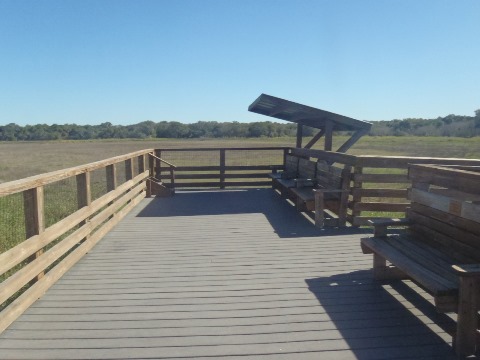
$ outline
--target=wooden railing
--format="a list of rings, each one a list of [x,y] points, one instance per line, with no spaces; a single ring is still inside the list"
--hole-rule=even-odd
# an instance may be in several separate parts
[[[149,170],[146,165],[147,155],[153,149],[148,149],[81,166],[53,172],[7,183],[0,184],[0,198],[15,197],[21,196],[23,200],[23,221],[25,228],[25,239],[1,254],[0,259],[0,302],[3,308],[0,317],[0,333],[8,326],[85,254],[116,224],[145,197],[145,180],[149,175]],[[74,209],[59,220],[48,219],[50,211],[54,212],[65,202],[76,202]],[[68,192],[76,194],[76,201],[62,197],[63,189],[71,184],[76,188],[69,188]],[[9,234],[1,234],[2,240],[6,240]]]
[[[248,187],[269,186],[272,182],[268,179],[267,174],[283,168],[285,155],[290,149],[285,147],[257,147],[253,148],[197,148],[155,149],[155,178],[162,180],[167,186],[177,188],[218,188],[223,189],[229,187]],[[171,174],[171,163],[175,163],[175,184],[165,174]]]
[[[409,164],[430,164],[476,166],[480,166],[480,160],[476,159],[434,158],[420,157],[386,156],[350,155],[319,150],[297,149],[292,149],[292,153],[303,156],[324,160],[330,163],[348,164],[353,167],[350,196],[348,221],[356,226],[370,225],[367,221],[385,217],[404,217],[406,209],[410,203],[408,199],[408,189],[410,185],[407,172]]]

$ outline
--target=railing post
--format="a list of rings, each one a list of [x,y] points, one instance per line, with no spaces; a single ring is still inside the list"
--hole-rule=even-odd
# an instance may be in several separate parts
[[[130,158],[126,160],[125,161],[125,180],[128,181],[132,179],[133,179],[133,160],[134,159]]]
[[[148,156],[149,175],[151,177],[155,177],[155,175],[154,170],[155,172],[154,165],[154,158],[153,158],[150,153],[150,156]]]
[[[106,166],[106,177],[107,193],[116,189],[117,185],[116,172],[116,164],[113,164]],[[113,202],[111,202],[107,205],[109,206],[113,204]],[[114,215],[113,215],[109,217],[109,219],[113,218]]]
[[[159,149],[155,149],[154,154],[154,155],[158,158],[154,159],[154,167],[155,175],[154,177],[160,181],[161,181],[161,170],[162,164],[160,160],[162,155],[162,151]]]
[[[283,153],[283,169],[285,169],[286,164],[286,160],[289,152],[289,148],[284,148]]]
[[[171,186],[170,188],[173,193],[175,193],[175,168],[172,166],[170,166],[170,180]]]
[[[363,184],[361,180],[358,180],[358,176],[361,176],[363,173],[363,167],[361,166],[355,166],[354,169],[354,180],[353,185],[352,212],[352,217],[351,222],[354,226],[356,222],[356,217],[361,215],[361,211],[355,209],[357,204],[361,203],[362,199],[361,191],[362,189]]]
[[[23,191],[24,205],[24,214],[26,234],[27,239],[35,235],[39,235],[45,230],[44,207],[44,190],[43,185],[35,188]],[[39,257],[43,254],[43,249],[40,249],[28,259],[32,261]],[[42,270],[33,280],[33,282],[40,280],[44,276],[44,272]]]
[[[116,173],[116,164],[112,164],[107,166],[106,167],[106,174],[107,192],[109,192],[115,190],[117,186]]]
[[[146,169],[145,158],[145,154],[138,156],[137,160],[138,164],[138,168],[139,174],[144,173]]]
[[[77,194],[77,203],[78,209],[91,205],[91,175],[89,171],[85,171],[87,172],[80,174],[76,176]],[[88,218],[78,224],[81,226],[88,222]],[[86,240],[88,236],[81,240],[83,241]]]
[[[219,176],[220,184],[220,189],[225,189],[225,149],[220,149],[220,172]]]

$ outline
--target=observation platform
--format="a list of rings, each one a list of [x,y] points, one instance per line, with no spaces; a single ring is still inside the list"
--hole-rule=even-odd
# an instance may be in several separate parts
[[[359,238],[366,234],[360,228],[320,230],[270,189],[230,191],[178,192],[174,197],[144,199],[102,240],[6,330],[0,336],[0,359],[323,359],[454,359],[450,335],[446,332],[456,324],[446,314],[438,314],[431,303],[432,299],[409,281],[390,282],[386,286],[372,280],[371,257],[361,253]]]

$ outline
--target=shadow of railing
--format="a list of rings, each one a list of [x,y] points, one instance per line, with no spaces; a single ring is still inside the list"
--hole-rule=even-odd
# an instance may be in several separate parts
[[[437,313],[433,305],[418,293],[401,281],[395,281],[386,286],[372,280],[371,271],[364,270],[348,273],[305,280],[310,290],[316,297],[334,325],[334,334],[337,330],[339,335],[345,342],[344,346],[354,353],[356,359],[360,360],[409,358],[414,359],[426,358],[437,359],[456,359],[450,344],[449,335],[443,333],[443,337],[438,334],[438,330],[448,332],[454,327],[454,321],[446,315]],[[331,334],[328,338],[335,338]]]
[[[368,230],[356,228],[329,228],[319,229],[310,221],[271,189],[243,189],[241,190],[209,191],[179,192],[174,197],[162,198],[156,198],[143,208],[137,216],[142,217],[185,217],[194,216],[262,213],[267,219],[280,238],[329,236],[353,234],[364,234]]]

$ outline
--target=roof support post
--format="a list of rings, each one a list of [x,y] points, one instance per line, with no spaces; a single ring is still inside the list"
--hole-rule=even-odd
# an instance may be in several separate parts
[[[300,123],[298,123],[297,126],[296,144],[297,149],[302,147],[303,129],[303,125]]]
[[[324,150],[327,151],[332,151],[333,139],[333,123],[331,120],[327,120],[325,126],[325,141]]]
[[[321,129],[305,146],[304,148],[309,149],[325,134],[325,129]]]

